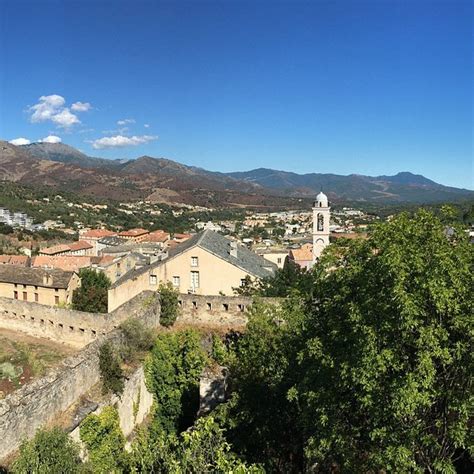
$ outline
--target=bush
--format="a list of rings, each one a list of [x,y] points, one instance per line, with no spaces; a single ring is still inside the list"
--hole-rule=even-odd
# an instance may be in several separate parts
[[[142,322],[136,319],[128,319],[119,326],[124,336],[124,341],[121,348],[121,354],[123,359],[127,361],[131,361],[136,357],[137,353],[149,350],[153,345],[154,339],[155,337],[153,331],[145,326]]]
[[[206,362],[206,354],[201,347],[199,334],[195,331],[187,330],[179,333],[162,334],[157,337],[154,347],[145,362],[146,383],[149,390],[154,396],[156,401],[155,422],[160,429],[170,432],[189,427],[193,422],[199,406],[199,379]]]
[[[67,474],[80,472],[81,468],[81,462],[79,456],[79,446],[65,433],[58,428],[54,428],[50,430],[38,430],[32,440],[23,442],[20,447],[20,452],[18,457],[12,467],[12,473],[17,474],[23,474],[32,473],[39,474],[62,473]]]
[[[108,406],[98,415],[92,414],[88,415],[81,424],[80,429],[80,437],[87,448],[90,462],[92,466],[93,472],[103,473],[116,472],[122,472],[126,464],[126,455],[124,450],[125,444],[125,438],[120,428],[118,412],[114,407]]]
[[[166,327],[172,326],[175,322],[178,316],[179,310],[178,298],[179,294],[177,290],[174,289],[170,282],[166,283],[161,283],[158,290],[160,297],[161,312],[160,315],[160,324]]]
[[[117,395],[122,395],[124,388],[124,379],[123,372],[120,365],[120,359],[115,353],[110,343],[106,342],[100,347],[99,354],[99,366],[102,382],[103,393],[109,393],[111,392]]]

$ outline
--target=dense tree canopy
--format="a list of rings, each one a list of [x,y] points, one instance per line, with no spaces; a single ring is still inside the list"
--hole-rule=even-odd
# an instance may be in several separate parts
[[[282,309],[260,308],[252,315],[248,330],[240,342],[232,371],[234,379],[234,395],[223,416],[231,431],[231,441],[253,461],[260,459],[258,451],[262,449],[268,468],[277,460],[279,466],[300,468],[295,461],[304,463],[305,467],[325,472],[336,466],[344,472],[364,472],[381,469],[393,472],[452,472],[456,457],[472,447],[472,435],[468,427],[472,416],[473,252],[466,233],[460,228],[448,233],[441,220],[422,210],[413,219],[403,214],[375,229],[369,240],[349,242],[331,248],[313,273],[313,290],[302,311],[299,302]],[[292,452],[283,446],[278,435],[292,433]]]
[[[110,287],[111,283],[109,279],[104,273],[96,271],[93,269],[85,268],[80,270],[79,274],[81,281],[81,286],[74,290],[72,301],[73,309],[80,311],[106,313],[108,304],[108,290]]]

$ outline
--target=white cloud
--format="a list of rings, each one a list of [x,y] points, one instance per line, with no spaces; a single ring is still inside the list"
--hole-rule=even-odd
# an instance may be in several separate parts
[[[44,121],[51,120],[53,116],[60,112],[65,103],[65,99],[61,96],[53,94],[55,95],[41,96],[38,103],[30,107],[31,117],[31,122],[35,123]]]
[[[71,112],[71,110],[75,112],[85,112],[91,108],[91,103],[76,102],[72,104],[71,108],[65,106],[66,102],[65,98],[56,94],[45,96],[41,96],[37,104],[36,104],[28,108],[31,115],[30,119],[32,123],[51,121],[59,127],[68,128],[76,124],[81,123],[77,115]]]
[[[145,129],[146,128],[149,128],[151,126],[148,124],[144,124]]]
[[[32,142],[28,139],[21,137],[9,141],[9,143],[18,146],[23,145],[27,145],[31,143]]]
[[[65,108],[55,115],[50,119],[60,127],[64,128],[68,128],[73,125],[81,123],[77,116],[70,112],[69,108]]]
[[[132,124],[136,122],[135,119],[122,119],[117,121],[117,125],[122,126],[128,124]]]
[[[40,140],[39,139],[39,143],[61,143],[62,139],[59,137],[55,135],[50,135],[46,137]]]
[[[103,137],[99,139],[95,140],[91,142],[94,149],[115,148],[125,147],[130,146],[137,146],[157,139],[159,137],[155,136],[144,135],[142,136],[133,136],[129,137],[121,135],[117,135],[115,136],[107,137]]]
[[[91,109],[91,104],[87,102],[84,103],[79,101],[74,103],[73,103],[71,107],[71,110],[77,112],[85,112]]]

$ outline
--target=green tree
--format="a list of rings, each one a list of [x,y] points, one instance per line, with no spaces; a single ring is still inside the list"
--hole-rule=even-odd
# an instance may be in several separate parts
[[[80,270],[79,274],[81,281],[81,286],[74,290],[72,300],[73,309],[80,311],[104,313],[107,313],[108,297],[108,290],[110,287],[111,283],[109,279],[104,273],[93,270],[95,269],[85,268]]]
[[[312,308],[305,335],[306,347],[299,355],[302,378],[289,393],[290,398],[303,409],[302,418],[308,438],[306,448],[309,463],[328,470],[334,462],[345,472],[359,472],[382,469],[392,472],[454,472],[454,460],[457,454],[473,447],[472,432],[469,428],[472,406],[473,361],[472,356],[473,330],[473,250],[463,229],[456,229],[451,237],[447,236],[442,222],[426,211],[420,211],[412,220],[406,213],[376,228],[368,242],[354,242],[341,253],[334,252],[321,264],[327,268],[315,286],[317,303]]]
[[[228,438],[236,450],[251,462],[264,464],[268,472],[302,472],[304,456],[303,452],[304,444],[298,405],[289,403],[287,395],[289,391],[299,379],[299,368],[296,355],[305,345],[301,335],[305,316],[305,308],[300,299],[291,298],[278,305],[269,304],[257,299],[250,308],[248,315],[249,320],[246,332],[235,342],[235,348],[227,358],[230,368],[230,385],[233,392],[228,403],[219,406],[215,412],[220,422],[228,429]]]
[[[109,406],[104,408],[99,415],[91,414],[84,419],[80,426],[80,437],[87,449],[90,462],[95,473],[101,473],[122,472],[127,464],[127,459],[124,448],[125,446],[125,438],[120,428],[118,412],[114,407]],[[61,472],[59,471],[49,471],[52,472]]]
[[[180,473],[193,473],[197,474],[210,472],[223,474],[232,472],[244,474],[245,473],[264,473],[263,468],[253,465],[249,466],[244,463],[231,451],[231,447],[224,437],[224,431],[216,422],[212,417],[205,417],[198,420],[193,428],[181,434],[181,440],[174,463],[175,472]]]
[[[54,428],[50,430],[41,429],[37,431],[33,439],[29,441],[23,441],[20,447],[19,455],[12,466],[12,473],[17,474],[28,474],[32,473],[39,474],[61,473],[68,474],[77,473],[81,471],[81,462],[79,456],[79,446],[65,433],[58,428]]]
[[[151,352],[145,361],[145,370],[147,387],[154,396],[156,403],[154,417],[155,425],[167,432],[173,432],[192,425],[199,406],[199,379],[206,362],[206,355],[201,346],[199,333],[189,330],[176,333],[160,334],[157,338]]]
[[[160,297],[161,312],[160,313],[160,324],[164,326],[168,327],[172,326],[175,322],[178,316],[179,312],[179,305],[178,301],[179,295],[178,291],[169,283],[160,283],[158,290]]]
[[[109,342],[105,342],[99,349],[99,367],[102,383],[102,387],[103,393],[113,393],[119,395],[123,394],[124,386],[124,377],[119,357],[115,352],[112,346]]]

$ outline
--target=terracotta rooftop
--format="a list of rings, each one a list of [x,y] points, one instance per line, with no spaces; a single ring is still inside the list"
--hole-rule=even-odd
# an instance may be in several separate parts
[[[144,241],[149,242],[165,242],[170,239],[170,234],[166,232],[162,231],[155,231],[149,233],[144,240]]]
[[[32,258],[31,263],[31,267],[54,268],[66,271],[75,271],[95,265],[101,265],[108,264],[115,259],[111,256],[103,256],[99,257],[93,256],[55,256],[46,255],[42,256],[37,256]]]
[[[132,229],[120,232],[118,235],[120,236],[127,237],[135,237],[150,233],[146,230],[141,228],[134,228],[136,229]]]
[[[85,232],[86,233],[81,234],[81,238],[88,238],[99,239],[105,237],[113,236],[117,233],[106,229],[91,229]]]
[[[85,241],[76,241],[78,242],[74,242],[71,244],[69,246],[70,251],[74,251],[85,250],[93,248],[93,246],[89,243]]]
[[[313,259],[313,245],[311,244],[304,244],[301,248],[297,249],[291,249],[290,252],[290,258],[291,258],[295,261],[309,261]]]
[[[50,247],[48,247],[40,249],[40,253],[43,253],[49,255],[53,255],[61,253],[64,253],[70,250],[70,246],[66,244],[61,244]]]
[[[24,266],[28,266],[29,259],[30,258],[24,255],[0,255],[0,265],[4,264],[13,265]]]

